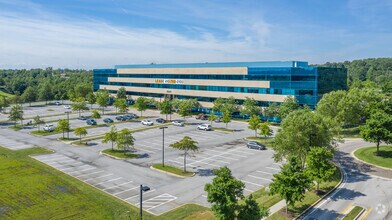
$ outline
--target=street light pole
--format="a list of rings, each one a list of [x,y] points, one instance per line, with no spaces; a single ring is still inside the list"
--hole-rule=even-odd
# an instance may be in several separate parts
[[[150,190],[151,189],[147,186],[143,186],[141,183],[140,188],[140,220],[142,220],[142,193]]]
[[[69,141],[69,113],[71,112],[67,111],[65,112],[67,115],[67,121],[68,125],[67,132],[67,138]]]
[[[162,165],[164,168],[164,130],[169,127],[160,127],[159,130],[160,128],[163,132],[162,135],[163,133],[162,140]]]

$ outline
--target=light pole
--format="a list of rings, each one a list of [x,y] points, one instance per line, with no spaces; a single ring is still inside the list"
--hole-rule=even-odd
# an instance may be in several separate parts
[[[67,132],[67,138],[69,141],[69,125],[70,127],[69,122],[69,113],[71,112],[67,111],[65,112],[67,115],[67,121],[68,125]]]
[[[140,188],[140,220],[142,220],[142,193],[150,190],[151,189],[147,186],[143,186],[141,183]]]
[[[163,134],[162,139],[162,165],[164,168],[164,130],[168,128],[169,127],[164,126],[166,127],[162,127],[158,128],[161,129],[163,133],[161,134]]]

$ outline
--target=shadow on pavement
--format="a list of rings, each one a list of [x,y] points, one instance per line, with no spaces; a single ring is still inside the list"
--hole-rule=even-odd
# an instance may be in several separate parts
[[[337,219],[340,214],[337,212],[333,210],[323,209],[318,208],[315,208],[308,211],[311,211],[308,213],[312,212],[312,214],[311,215],[300,218],[298,219],[305,220],[316,220],[333,219]]]
[[[348,175],[346,181],[347,182],[356,182],[365,181],[371,178],[370,177],[370,176],[365,173],[369,172],[373,172],[375,171],[373,167],[367,164],[362,163],[358,163],[349,153],[346,153],[341,151],[337,151],[335,155],[335,160],[337,160],[340,164],[342,168],[346,171]]]

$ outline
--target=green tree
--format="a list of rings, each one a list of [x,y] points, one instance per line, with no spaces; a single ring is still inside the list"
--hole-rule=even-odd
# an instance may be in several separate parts
[[[241,114],[245,115],[249,115],[249,116],[253,115],[257,115],[260,114],[261,109],[260,108],[257,104],[257,101],[253,98],[246,97],[242,105]]]
[[[37,117],[36,115],[33,119],[34,121],[34,125],[36,125],[38,130],[39,132],[40,130],[40,125],[45,123],[46,122],[42,119],[41,118],[38,114]]]
[[[119,112],[122,113],[126,113],[128,111],[128,107],[126,101],[126,99],[122,98],[116,98],[116,99],[113,105],[117,108],[115,109],[119,109]]]
[[[171,147],[178,150],[183,150],[184,152],[184,171],[186,174],[186,156],[188,153],[188,151],[198,151],[199,147],[197,146],[198,142],[194,141],[193,139],[188,136],[183,137],[180,141],[179,141],[172,144],[169,146]]]
[[[98,90],[96,93],[96,101],[99,106],[102,107],[102,114],[104,115],[105,106],[106,107],[107,107],[109,100],[109,92],[106,90]]]
[[[312,112],[308,107],[304,109],[298,110],[293,112],[286,117],[281,124],[281,128],[275,137],[274,148],[275,152],[274,157],[276,161],[280,161],[284,158],[297,157],[301,162],[304,168],[307,155],[311,147],[314,146],[331,147],[335,140],[333,138],[334,134],[333,132],[323,118],[323,117],[316,113]]]
[[[31,102],[32,102],[36,101],[37,97],[36,89],[34,89],[34,88],[30,86],[28,87],[27,88],[22,95],[22,99],[24,102],[28,102],[31,107]]]
[[[117,129],[115,126],[111,126],[110,131],[105,133],[104,137],[102,141],[102,143],[106,143],[110,141],[112,145],[112,149],[113,151],[114,143],[116,142],[118,134]]]
[[[376,143],[377,145],[377,149],[376,154],[379,155],[379,146],[381,142],[386,142],[384,143],[388,144],[392,143],[392,115],[388,114],[384,111],[380,109],[375,109],[372,113],[369,119],[367,120],[365,125],[361,126],[360,127],[360,134],[363,139],[367,141]]]
[[[172,108],[172,104],[169,99],[168,101],[167,99],[166,101],[166,99],[162,101],[159,105],[160,110],[160,114],[164,114],[167,121],[168,115],[168,114],[171,115],[173,111]]]
[[[279,116],[279,107],[277,103],[273,102],[274,103],[270,103],[268,107],[264,109],[264,116],[268,118],[271,118],[275,116]]]
[[[259,116],[257,115],[251,115],[251,116],[248,122],[248,128],[255,131],[255,137],[257,137],[257,129],[258,129],[261,122],[261,120]]]
[[[231,115],[234,112],[238,111],[239,107],[238,103],[237,102],[233,96],[231,96],[226,99],[225,98],[225,103],[223,107],[223,112],[228,111]]]
[[[269,127],[271,126],[269,122],[270,121],[266,121],[264,122],[259,124],[258,129],[260,130],[259,133],[260,135],[264,136],[264,139],[267,139],[267,137],[271,136],[273,133],[272,129]]]
[[[258,204],[251,194],[247,197],[246,197],[243,203],[239,205],[239,210],[237,216],[237,220],[259,220],[269,215],[269,209],[262,207],[261,209]]]
[[[333,151],[332,149],[328,149],[324,147],[314,147],[310,149],[309,154],[307,158],[307,160],[305,172],[311,179],[316,181],[317,183],[317,190],[319,190],[319,183],[320,183],[329,179],[334,173],[336,169],[335,165],[332,163],[333,155]]]
[[[101,117],[100,113],[96,110],[93,110],[92,113],[91,117],[95,119],[97,119],[101,118]]]
[[[15,126],[16,128],[16,123],[19,119],[21,122],[21,126],[23,123],[22,124],[23,116],[23,110],[21,106],[19,105],[15,105],[11,107],[8,118],[9,118],[10,121],[14,121],[15,122]]]
[[[347,91],[332,91],[332,92],[325,94],[322,98],[317,105],[316,110],[316,111],[324,117],[333,120],[337,120],[340,113],[340,109],[336,107],[338,106],[340,101],[347,95]]]
[[[79,136],[80,138],[79,144],[80,142],[81,144],[82,136],[86,136],[87,134],[87,129],[83,127],[77,127],[79,128],[75,128],[74,132],[76,136]]]
[[[126,99],[127,97],[126,93],[126,89],[123,87],[122,87],[117,91],[117,94],[116,98],[122,99]]]
[[[223,122],[226,124],[226,129],[227,129],[229,121],[230,123],[231,121],[231,113],[227,110],[223,112],[222,121]]]
[[[9,106],[9,102],[7,98],[5,96],[1,96],[3,97],[0,97],[0,112],[4,110],[5,108]]]
[[[142,112],[146,110],[148,107],[148,102],[149,100],[145,97],[140,96],[140,97],[137,98],[136,102],[135,106],[136,105],[137,110],[141,112],[141,116],[142,116]]]
[[[286,118],[288,114],[294,111],[299,109],[299,106],[297,101],[294,96],[288,96],[284,101],[279,107],[279,115],[281,119],[282,119]]]
[[[309,178],[304,172],[302,168],[301,163],[296,157],[292,157],[289,159],[289,163],[283,165],[281,171],[278,173],[273,175],[273,179],[269,186],[271,194],[278,194],[285,199],[286,203],[286,214],[287,212],[287,207],[289,206],[293,207],[296,201],[301,201],[304,197],[306,190],[310,189],[312,181]]]
[[[60,119],[57,124],[56,130],[61,131],[63,135],[63,140],[65,137],[65,132],[70,130],[70,126],[68,120],[64,119]]]
[[[180,104],[181,104],[181,100],[177,99],[179,98],[173,98],[175,99],[171,100],[172,108],[176,111],[174,112],[178,112]]]
[[[50,82],[45,82],[41,87],[38,92],[39,93],[39,97],[41,100],[45,100],[45,104],[47,104],[47,101],[53,99],[54,96],[52,87]]]
[[[71,106],[73,111],[77,111],[79,112],[79,116],[81,115],[81,111],[86,108],[86,102],[83,97],[79,97],[73,100],[75,101],[71,104]]]
[[[90,109],[92,109],[93,104],[97,103],[96,102],[96,97],[94,93],[92,92],[91,92],[87,94],[86,99],[88,103],[89,105],[90,103]]]
[[[121,130],[117,133],[116,144],[118,149],[122,149],[124,153],[132,147],[133,147],[135,139],[132,134],[132,133],[129,129],[125,128]]]
[[[217,118],[217,116],[215,116],[213,111],[210,111],[209,118],[208,116],[208,121],[212,122],[211,123],[212,126],[213,120],[214,122]]]
[[[223,108],[225,103],[225,100],[219,97],[220,98],[215,99],[213,102],[214,105],[212,109],[215,112],[223,112]]]
[[[215,177],[212,179],[212,183],[207,183],[204,188],[207,193],[207,201],[212,204],[211,209],[214,213],[217,219],[227,220],[231,220],[236,218],[236,212],[238,209],[238,200],[243,198],[243,191],[245,187],[244,183],[234,177],[231,172],[230,169],[225,166],[214,170]]]

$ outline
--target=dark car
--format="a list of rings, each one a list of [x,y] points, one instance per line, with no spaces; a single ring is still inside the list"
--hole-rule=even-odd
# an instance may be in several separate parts
[[[156,122],[159,123],[165,123],[166,121],[166,120],[162,118],[160,118],[156,119]]]
[[[95,125],[98,123],[93,119],[89,119],[85,122],[89,125]]]
[[[199,113],[196,117],[196,119],[201,119],[205,117],[209,118],[208,117],[208,116],[202,113],[200,115]]]
[[[130,120],[134,118],[134,115],[130,114],[126,114],[128,115],[124,115],[123,118],[126,120]]]
[[[208,120],[209,115],[208,117],[208,115],[203,115],[199,118],[202,120]]]
[[[113,123],[113,120],[110,118],[106,118],[102,120],[106,123]]]
[[[81,120],[86,120],[89,119],[85,116],[79,116],[78,119]]]
[[[119,115],[121,116],[116,116],[115,119],[121,121],[127,120],[124,118],[124,116]]]
[[[251,141],[247,143],[247,147],[250,149],[252,149],[265,150],[266,148],[265,146],[255,141]]]

